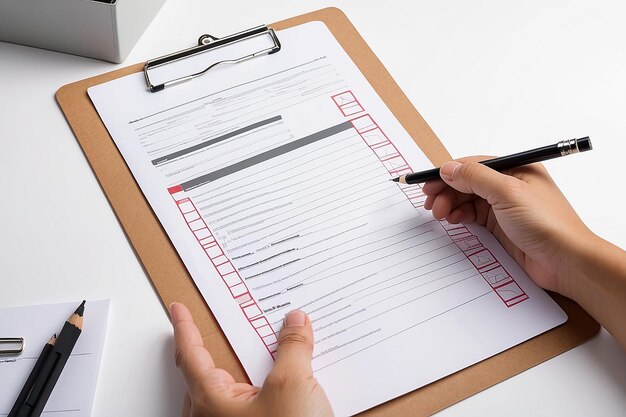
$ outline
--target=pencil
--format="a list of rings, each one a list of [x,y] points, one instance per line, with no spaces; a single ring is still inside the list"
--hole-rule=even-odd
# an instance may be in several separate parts
[[[81,304],[65,323],[49,353],[44,361],[38,374],[35,379],[32,389],[24,402],[20,407],[15,417],[36,417],[40,416],[69,357],[82,331],[85,300]]]
[[[32,388],[39,373],[46,359],[49,355],[57,339],[57,335],[55,333],[45,345],[25,383],[21,391],[7,417],[16,417],[17,413],[19,409],[25,401]]]
[[[497,171],[502,171],[533,163],[547,160],[580,152],[591,150],[592,146],[589,137],[585,137],[579,139],[563,140],[554,145],[550,145],[506,156],[478,162]],[[433,180],[440,179],[440,168],[435,168],[424,171],[403,175],[390,180],[404,184],[415,184],[422,183]]]

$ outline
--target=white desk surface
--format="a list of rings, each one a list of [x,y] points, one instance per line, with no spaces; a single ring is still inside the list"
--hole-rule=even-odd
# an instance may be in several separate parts
[[[594,152],[548,162],[548,168],[583,220],[599,235],[626,249],[626,228],[624,224],[624,164],[620,149],[626,134],[626,3],[619,1],[456,1],[439,2],[407,0],[401,1],[233,1],[169,0],[157,16],[123,65],[128,65],[192,45],[201,33],[223,34],[332,5],[342,8],[454,157],[482,153],[501,155],[547,144],[562,139],[590,135],[595,147]],[[95,60],[0,42],[0,189],[2,193],[0,208],[0,307],[111,297],[111,311],[93,416],[179,416],[185,384],[173,364],[173,345],[169,321],[83,154],[54,100],[54,93],[61,85],[121,67]],[[605,330],[587,343],[438,413],[442,416],[497,415],[623,416],[626,411],[626,354]]]

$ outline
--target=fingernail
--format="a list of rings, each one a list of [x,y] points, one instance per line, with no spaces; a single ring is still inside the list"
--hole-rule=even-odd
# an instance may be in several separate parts
[[[299,310],[294,310],[289,313],[285,316],[284,323],[284,327],[303,327],[306,322],[306,314]]]
[[[461,167],[461,163],[454,161],[450,161],[446,163],[440,168],[440,174],[441,178],[447,181],[453,181],[455,169],[456,170],[460,165]]]
[[[176,319],[177,311],[177,309],[173,308],[175,304],[177,304],[176,302],[173,302],[169,305],[168,309],[170,313],[171,317],[173,321]]]

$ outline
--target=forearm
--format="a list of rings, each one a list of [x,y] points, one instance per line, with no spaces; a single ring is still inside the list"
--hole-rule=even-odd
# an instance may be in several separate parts
[[[563,269],[563,274],[568,274],[558,279],[568,282],[569,290],[567,295],[579,304],[616,338],[625,350],[626,348],[626,252],[612,244],[590,233],[589,239],[581,239],[577,242],[568,257],[568,267]]]

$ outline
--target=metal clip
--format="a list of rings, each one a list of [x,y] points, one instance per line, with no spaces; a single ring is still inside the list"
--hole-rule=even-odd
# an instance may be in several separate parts
[[[24,338],[21,337],[17,338],[0,338],[0,356],[15,356],[19,355],[23,352],[24,348]],[[3,348],[3,346],[7,346],[8,344],[9,348]]]
[[[220,38],[207,34],[203,35],[199,38],[197,46],[151,60],[147,61],[144,67],[144,74],[147,86],[150,92],[155,92],[160,91],[167,87],[188,81],[205,74],[212,68],[218,65],[239,63],[257,57],[274,53],[280,51],[281,46],[274,30],[270,27],[263,25],[251,29]],[[149,70],[158,67],[178,61],[182,59],[188,58],[209,50],[227,46],[264,35],[270,36],[273,43],[271,47],[260,50],[237,58],[218,61],[212,64],[205,69],[201,71],[155,85],[153,85],[149,77]]]

